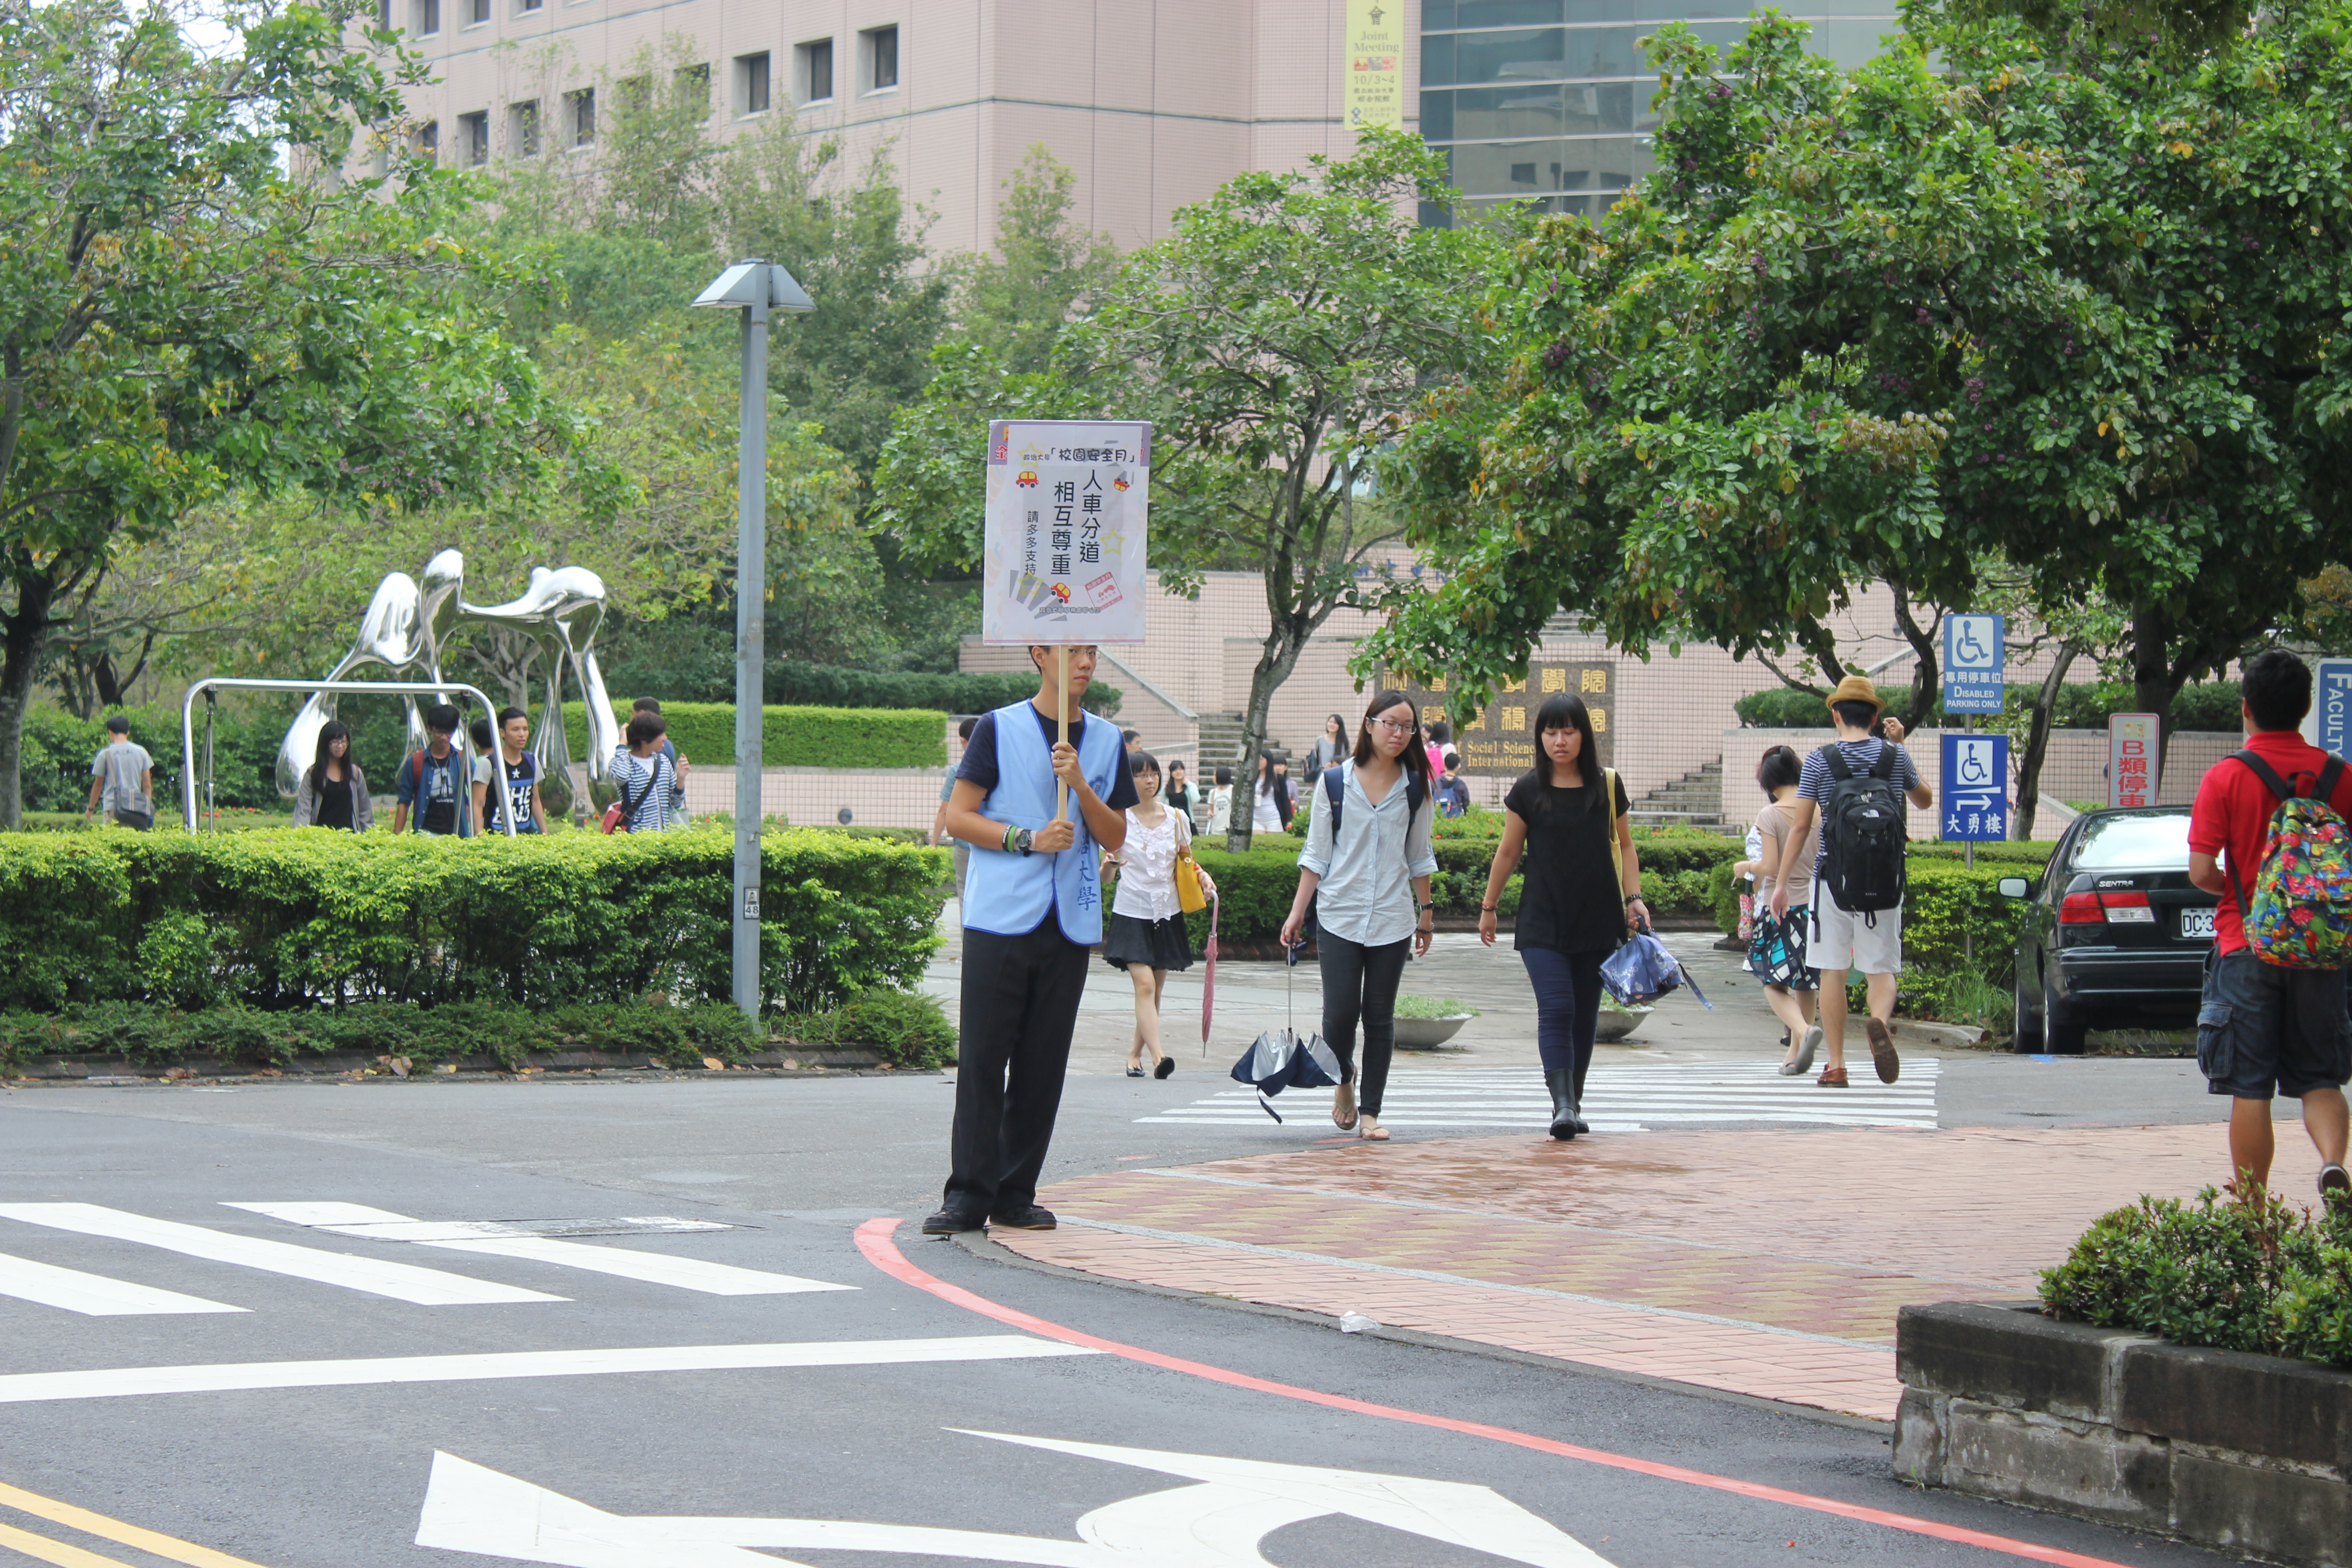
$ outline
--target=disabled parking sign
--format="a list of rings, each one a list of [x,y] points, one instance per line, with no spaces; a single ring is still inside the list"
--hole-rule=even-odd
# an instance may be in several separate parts
[[[1999,614],[1954,614],[1945,616],[1943,700],[1946,713],[2000,713],[2003,709],[2005,669],[2005,616]]]
[[[2005,735],[1947,732],[1942,737],[1942,769],[1938,807],[1942,839],[1950,842],[1995,841],[2006,838],[2009,827],[2008,794],[2009,738]]]

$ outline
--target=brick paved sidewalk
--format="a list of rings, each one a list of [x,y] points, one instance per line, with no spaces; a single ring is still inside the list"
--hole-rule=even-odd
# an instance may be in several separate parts
[[[2025,1298],[2092,1219],[2144,1194],[2189,1196],[2218,1176],[2224,1157],[2218,1126],[1688,1133],[1594,1138],[1564,1144],[1518,1136],[1330,1147],[1172,1169],[1127,1171],[1060,1184],[1040,1195],[1065,1221],[1056,1233],[997,1233],[998,1242],[1036,1259],[1101,1275],[1329,1314],[1363,1311],[1381,1323],[1752,1395],[1890,1420],[1899,1393],[1892,1358],[1895,1314],[1905,1301]],[[2276,1182],[2284,1193],[2308,1192],[2317,1170],[2310,1146],[2283,1125]]]

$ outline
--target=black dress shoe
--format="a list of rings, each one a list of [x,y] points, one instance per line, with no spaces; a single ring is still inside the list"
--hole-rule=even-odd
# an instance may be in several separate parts
[[[1172,1056],[1163,1056],[1152,1073],[1154,1079],[1163,1080],[1170,1077],[1175,1069]]]
[[[989,1223],[992,1226],[1007,1229],[1041,1231],[1056,1229],[1057,1221],[1051,1210],[1034,1205],[1017,1210],[991,1215]]]
[[[985,1230],[987,1222],[979,1215],[967,1214],[950,1209],[943,1209],[925,1218],[921,1226],[921,1234],[928,1236],[949,1236],[970,1231]]]

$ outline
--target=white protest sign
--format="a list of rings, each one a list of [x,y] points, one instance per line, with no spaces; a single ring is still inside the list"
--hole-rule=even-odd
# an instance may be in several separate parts
[[[1118,421],[993,421],[991,426],[986,478],[982,640],[988,645],[1135,644],[1144,642],[1150,425]]]

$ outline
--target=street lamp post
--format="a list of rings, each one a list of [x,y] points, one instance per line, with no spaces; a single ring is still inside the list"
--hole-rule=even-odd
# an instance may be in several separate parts
[[[761,818],[766,414],[768,317],[771,310],[799,313],[814,310],[814,302],[784,268],[751,258],[728,268],[693,303],[699,307],[741,309],[741,376],[740,391],[738,601],[735,750],[736,788],[733,876],[730,912],[733,1000],[754,1024],[760,1012],[760,837]]]

